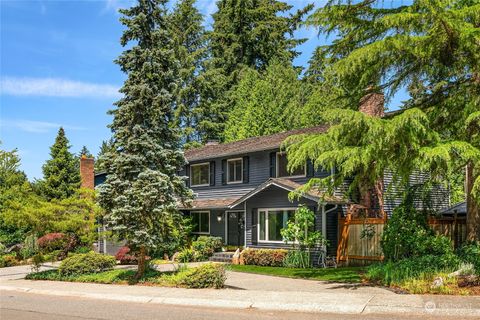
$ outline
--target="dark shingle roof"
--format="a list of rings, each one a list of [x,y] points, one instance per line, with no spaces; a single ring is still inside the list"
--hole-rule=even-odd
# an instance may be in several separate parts
[[[264,151],[277,149],[287,137],[298,134],[311,133],[323,133],[327,131],[330,126],[326,125],[288,131],[266,136],[254,137],[238,141],[228,143],[212,145],[206,145],[201,147],[188,150],[184,154],[189,162],[195,161],[241,154],[259,151]]]
[[[456,214],[454,213],[462,214],[466,214],[467,210],[467,206],[465,201],[456,204],[441,211],[440,210],[440,214]]]

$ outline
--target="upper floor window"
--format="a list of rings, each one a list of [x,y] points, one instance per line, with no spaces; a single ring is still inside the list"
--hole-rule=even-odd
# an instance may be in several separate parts
[[[242,158],[239,158],[235,159],[231,159],[227,160],[227,183],[242,183],[243,181],[243,160]]]
[[[202,163],[198,164],[194,164],[190,166],[190,172],[191,186],[206,186],[210,185],[210,163]]]
[[[287,166],[288,168],[288,163],[287,154],[285,153],[277,153],[277,159],[276,164],[277,162],[276,175],[278,177],[285,177],[302,176],[306,176],[306,166],[304,165],[300,167],[295,168],[292,172],[288,171]]]

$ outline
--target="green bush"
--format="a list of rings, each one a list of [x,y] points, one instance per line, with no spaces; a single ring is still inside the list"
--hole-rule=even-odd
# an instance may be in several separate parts
[[[198,240],[192,242],[192,248],[195,253],[197,262],[198,261],[208,260],[209,257],[213,255],[213,253],[221,250],[223,243],[222,238],[220,237],[201,236],[196,239]]]
[[[107,270],[111,269],[115,266],[116,262],[115,257],[92,252],[84,254],[77,254],[67,258],[63,260],[59,268],[59,274],[63,276],[85,274],[98,272]]]
[[[428,255],[449,255],[453,254],[453,246],[451,240],[445,236],[435,235],[434,231],[427,225],[427,214],[416,210],[413,206],[408,204],[410,200],[406,199],[404,204],[396,208],[387,223],[382,234],[381,245],[386,261],[398,261],[403,259]]]
[[[287,250],[283,249],[244,249],[241,254],[241,261],[246,265],[272,266],[278,267],[283,266],[283,262],[288,252]]]
[[[170,280],[177,286],[191,288],[223,288],[226,280],[226,276],[224,267],[220,264],[208,263],[194,268],[190,268],[179,272],[171,277]]]
[[[405,281],[418,278],[422,278],[426,276],[441,272],[451,272],[458,268],[460,262],[457,256],[453,254],[439,255],[428,255],[400,260],[396,262],[390,261],[380,264],[373,265],[368,268],[366,276],[370,281],[380,282],[385,285],[400,284]]]
[[[475,269],[476,273],[480,275],[480,242],[476,242],[478,243],[472,243],[466,244],[460,248],[458,249],[457,253],[459,257],[459,259],[465,262],[473,264],[473,265]]]
[[[178,261],[182,263],[192,262],[195,261],[195,253],[193,250],[189,248],[186,248],[184,249],[178,253],[177,258]]]
[[[283,261],[283,265],[286,267],[291,268],[310,268],[311,264],[310,253],[306,251],[295,250],[291,250],[290,252],[289,250]]]

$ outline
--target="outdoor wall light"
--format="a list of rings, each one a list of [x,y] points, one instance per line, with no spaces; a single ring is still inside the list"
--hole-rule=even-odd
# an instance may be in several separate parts
[[[217,215],[217,221],[220,222],[222,221],[223,215],[224,214],[220,213],[218,214]]]

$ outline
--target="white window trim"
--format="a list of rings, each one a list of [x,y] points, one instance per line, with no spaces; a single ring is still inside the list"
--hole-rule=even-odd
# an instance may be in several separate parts
[[[210,166],[210,162],[204,162],[202,163],[198,163],[190,165],[190,185],[191,187],[195,187],[210,186],[210,170],[211,170]],[[193,184],[193,176],[192,171],[193,167],[201,166],[204,165],[208,165],[208,183],[206,184]]]
[[[268,211],[292,210],[296,212],[298,209],[298,207],[289,207],[287,208],[259,208],[257,211],[257,242],[264,243],[285,243],[285,241],[278,241],[264,240],[260,240],[260,212],[262,211],[266,212],[265,227],[266,225],[265,235],[265,239],[269,239],[268,216]]]
[[[208,213],[208,232],[193,232],[192,230],[192,234],[210,235],[211,223],[211,215],[210,211],[206,210],[198,210],[196,211],[191,211],[190,213],[191,215],[195,213]]]
[[[287,153],[283,152],[277,152],[276,155],[276,177],[281,178],[299,178],[306,177],[307,175],[307,166],[305,162],[304,169],[304,173],[303,175],[285,176],[279,176],[279,155],[284,155]],[[287,170],[288,172],[288,169]]]
[[[227,177],[226,177],[227,182],[225,183],[230,184],[238,184],[243,183],[243,173],[244,167],[243,158],[235,158],[231,159],[227,159]],[[228,181],[229,179],[229,172],[230,168],[229,166],[229,162],[237,161],[240,160],[241,162],[241,180],[235,181]]]

